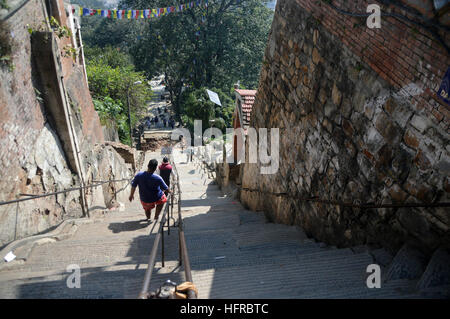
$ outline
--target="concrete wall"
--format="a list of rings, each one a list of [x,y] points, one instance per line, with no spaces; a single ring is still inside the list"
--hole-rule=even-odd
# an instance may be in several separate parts
[[[334,10],[325,1],[295,0],[279,0],[267,46],[256,100],[253,108],[251,126],[255,128],[280,128],[280,169],[274,175],[260,175],[259,164],[243,164],[241,201],[254,210],[264,210],[269,218],[277,222],[300,225],[312,236],[322,241],[342,246],[361,244],[380,244],[395,250],[407,241],[425,250],[432,250],[442,244],[449,245],[450,216],[446,208],[426,209],[411,208],[364,210],[302,201],[298,198],[318,197],[323,199],[357,203],[430,203],[450,200],[450,188],[449,107],[437,97],[436,93],[450,62],[449,54],[426,29],[396,19],[384,17],[381,29],[368,29],[364,20],[343,15]],[[351,12],[366,12],[367,5],[377,1],[331,1],[335,5]],[[396,12],[396,7],[387,8],[380,3],[381,7]],[[443,36],[449,44],[448,33]]]

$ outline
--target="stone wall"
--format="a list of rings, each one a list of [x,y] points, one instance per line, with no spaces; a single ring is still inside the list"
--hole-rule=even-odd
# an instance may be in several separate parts
[[[43,62],[43,57],[36,53],[33,37],[28,30],[36,32],[49,30],[46,24],[47,9],[43,0],[30,0],[11,15],[2,12],[0,19],[0,51],[2,59],[0,65],[0,201],[6,201],[26,197],[26,194],[43,194],[80,186],[79,174],[68,161],[68,154],[74,157],[77,152],[61,135],[70,134],[69,127],[73,125],[73,137],[77,140],[81,168],[87,184],[107,180],[132,178],[133,170],[112,147],[103,145],[103,132],[97,113],[94,108],[85,78],[82,65],[70,56],[64,56],[63,47],[70,42],[70,38],[56,39],[58,52],[47,52],[56,56],[56,73],[62,76],[54,81],[57,85],[49,87],[43,84],[42,77],[55,76],[55,72],[39,73],[39,63]],[[45,231],[57,225],[67,218],[81,217],[80,192],[75,191],[49,197],[0,206],[0,246],[14,240]],[[89,210],[111,208],[125,201],[129,186],[127,182],[113,184],[109,183],[88,191],[86,197]],[[63,26],[68,23],[62,0],[52,0],[53,14]],[[59,95],[65,104],[52,105],[52,112],[50,112],[48,96],[50,91]],[[57,121],[66,123],[67,132],[58,131]],[[64,113],[70,110],[72,123],[68,123]],[[14,12],[13,6],[10,12]]]
[[[449,201],[450,186],[449,107],[437,97],[436,93],[450,62],[448,53],[427,30],[394,18],[383,17],[381,29],[367,29],[365,20],[342,15],[333,9],[324,1],[302,0],[279,0],[268,42],[250,126],[257,128],[280,128],[280,168],[274,175],[261,175],[259,164],[242,164],[242,178],[241,201],[252,209],[265,211],[268,218],[276,222],[301,225],[308,234],[319,240],[341,246],[364,244],[380,244],[395,251],[406,241],[428,251],[442,244],[449,245],[450,218],[448,208],[420,209],[413,208],[361,210],[299,200],[314,197],[351,203],[432,203]],[[334,5],[348,11],[365,13],[369,1],[331,1]],[[396,7],[387,8],[380,4],[383,10],[397,11]],[[448,33],[444,37],[448,44]]]

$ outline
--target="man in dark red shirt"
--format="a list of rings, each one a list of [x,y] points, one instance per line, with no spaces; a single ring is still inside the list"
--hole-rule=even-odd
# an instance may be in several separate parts
[[[163,162],[159,167],[159,174],[162,178],[167,186],[170,188],[170,178],[172,171],[172,166],[171,166],[167,157],[165,157],[163,158]]]

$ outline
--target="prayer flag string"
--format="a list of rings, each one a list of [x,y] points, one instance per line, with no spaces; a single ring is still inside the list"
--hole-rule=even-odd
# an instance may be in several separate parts
[[[71,12],[80,16],[100,16],[105,18],[120,19],[144,19],[162,17],[160,16],[168,15],[169,13],[182,12],[188,9],[196,7],[208,7],[208,0],[199,0],[195,1],[191,1],[184,4],[162,8],[151,9],[135,10],[99,9],[93,9],[80,7],[77,9],[72,6]]]

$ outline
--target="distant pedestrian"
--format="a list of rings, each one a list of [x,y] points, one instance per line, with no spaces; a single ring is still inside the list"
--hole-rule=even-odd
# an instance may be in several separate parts
[[[193,153],[193,149],[192,146],[188,146],[186,149],[186,153],[187,159],[186,157],[186,162],[187,164],[190,160],[192,162]]]
[[[158,116],[155,116],[155,127],[158,127],[158,123],[159,121]]]
[[[169,126],[170,124],[171,129],[174,129],[175,122],[173,118],[172,117],[169,121]]]
[[[169,162],[169,159],[166,157],[163,158],[163,163],[158,167],[159,169],[159,174],[162,178],[168,187],[170,188],[170,178],[172,171],[172,167]]]
[[[141,203],[148,221],[151,221],[151,210],[156,207],[155,216],[155,221],[157,220],[165,202],[167,202],[167,198],[165,192],[170,193],[170,190],[162,178],[158,175],[154,173],[158,166],[158,163],[156,159],[149,160],[147,171],[138,173],[133,179],[131,184],[132,186],[129,198],[130,202],[134,199],[135,188],[139,186],[139,194]]]
[[[163,120],[164,126],[165,128],[167,124],[167,120],[164,118]]]
[[[185,136],[181,135],[179,137],[179,143],[182,151],[183,153],[186,146],[186,143],[184,139],[184,137]]]

